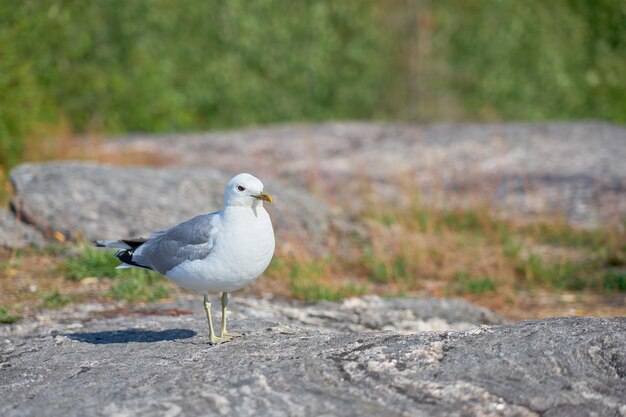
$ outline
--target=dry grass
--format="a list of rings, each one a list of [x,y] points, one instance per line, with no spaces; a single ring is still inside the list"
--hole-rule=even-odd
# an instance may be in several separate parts
[[[142,166],[162,166],[170,164],[172,160],[163,153],[150,152],[146,150],[130,149],[120,152],[106,145],[105,136],[96,131],[88,131],[84,134],[78,135],[74,132],[68,122],[62,120],[58,123],[51,125],[42,125],[34,129],[30,136],[24,140],[24,151],[21,160],[31,162],[40,162],[58,160],[87,160],[114,165],[125,166],[131,165]]]
[[[425,295],[439,297],[461,297],[496,310],[512,318],[542,316],[545,309],[563,314],[623,314],[626,310],[623,294],[626,290],[626,235],[624,225],[609,228],[579,229],[557,219],[534,221],[505,220],[495,216],[488,207],[480,206],[469,209],[443,209],[422,204],[417,199],[401,208],[378,202],[369,204],[359,214],[365,221],[365,237],[336,236],[333,241],[339,242],[326,257],[316,258],[291,253],[287,256],[279,253],[265,275],[272,284],[268,291],[304,300],[323,299],[335,300],[346,296],[374,293],[384,296]]]
[[[107,145],[106,141],[102,135],[95,133],[89,133],[78,137],[64,122],[57,125],[46,125],[35,130],[32,135],[24,140],[24,151],[22,157],[23,162],[40,162],[73,160],[88,161],[117,166],[148,166],[159,167],[171,165],[174,161],[172,157],[160,152],[156,152],[144,149],[128,149],[123,152]],[[13,191],[7,172],[0,164],[0,206],[7,206]]]
[[[398,175],[396,181],[410,198],[398,207],[380,200],[368,186],[367,174],[363,171],[363,181],[352,182],[353,191],[344,195],[372,196],[359,202],[341,200],[341,193],[334,193],[330,184],[320,182],[321,175],[315,170],[308,177],[310,189],[331,197],[330,205],[345,207],[364,220],[363,233],[358,236],[333,233],[327,256],[315,257],[298,242],[283,246],[288,252],[279,250],[263,278],[244,292],[257,294],[270,293],[275,296],[310,301],[323,299],[334,300],[358,295],[461,297],[493,309],[510,318],[528,318],[567,314],[625,315],[624,295],[626,288],[626,242],[625,225],[589,230],[577,229],[556,218],[529,222],[501,219],[488,207],[477,202],[467,209],[441,208],[446,195],[440,190],[428,205],[419,201],[421,191],[405,181],[411,175]],[[176,294],[178,290],[172,285],[154,276],[138,273],[120,277],[114,270],[117,261],[110,253],[93,251],[80,246],[46,250],[0,251],[0,322],[31,314],[42,308],[55,308],[76,301],[121,299],[131,302],[153,301]],[[30,140],[26,157],[33,161],[68,159],[90,160],[120,165],[168,166],[172,161],[162,155],[136,150],[120,155],[110,150],[99,136],[93,134],[80,139],[60,127],[54,134],[56,141]],[[11,193],[5,176],[0,178],[0,194],[6,200]]]
[[[4,317],[17,317],[35,314],[38,309],[43,307],[46,297],[55,292],[65,296],[74,295],[81,295],[74,300],[85,299],[96,295],[90,291],[98,289],[84,285],[76,285],[68,280],[61,274],[55,272],[62,263],[63,259],[58,252],[49,251],[43,252],[32,250],[18,251],[8,251],[0,248],[0,307],[5,313],[0,315],[0,323]],[[94,286],[101,287],[103,283],[93,282]]]
[[[0,323],[12,322],[22,317],[35,315],[42,309],[59,308],[71,303],[93,301],[103,302],[112,301],[122,301],[130,303],[143,303],[169,299],[182,291],[158,275],[139,270],[116,272],[115,267],[118,263],[110,251],[98,251],[81,245],[70,247],[58,247],[41,251],[32,249],[11,252],[0,249]]]
[[[264,276],[245,292],[257,294],[271,293],[275,296],[312,301],[323,299],[336,300],[349,296],[376,294],[383,296],[410,296],[461,297],[493,309],[510,318],[528,318],[568,314],[596,314],[623,315],[626,311],[624,296],[626,289],[626,237],[622,228],[587,230],[577,229],[560,222],[526,223],[498,219],[485,210],[444,210],[419,206],[401,210],[386,206],[369,207],[364,213],[366,233],[360,237],[336,236],[337,247],[322,257],[311,257],[307,251],[286,253],[278,252]],[[91,300],[125,300],[129,302],[155,301],[179,292],[173,285],[153,275],[133,274],[120,275],[114,268],[118,263],[111,253],[79,245],[51,248],[44,251],[0,251],[0,321],[10,321],[17,317],[34,314],[39,308],[56,308],[72,302]]]

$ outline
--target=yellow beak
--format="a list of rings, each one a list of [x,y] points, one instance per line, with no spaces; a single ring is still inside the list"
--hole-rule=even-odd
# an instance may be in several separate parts
[[[268,194],[264,192],[261,192],[261,193],[255,196],[253,196],[257,199],[266,201],[270,203],[272,203],[272,197]]]

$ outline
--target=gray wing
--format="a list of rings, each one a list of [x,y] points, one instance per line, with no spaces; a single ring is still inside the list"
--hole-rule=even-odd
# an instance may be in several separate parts
[[[213,213],[195,217],[169,229],[154,233],[150,237],[145,243],[141,245],[133,255],[133,259],[141,263],[150,265],[162,274],[166,274],[171,269],[187,260],[191,261],[206,258],[212,252],[220,225],[220,217],[218,213]]]

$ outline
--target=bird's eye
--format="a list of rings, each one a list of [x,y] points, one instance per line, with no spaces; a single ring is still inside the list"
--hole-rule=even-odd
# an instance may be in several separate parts
[[[245,187],[244,187],[240,185],[240,186],[237,187],[237,189],[241,192],[245,191]]]

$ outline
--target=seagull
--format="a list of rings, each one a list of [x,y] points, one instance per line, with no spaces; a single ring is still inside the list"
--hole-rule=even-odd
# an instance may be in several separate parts
[[[204,295],[204,306],[208,322],[210,343],[215,344],[226,342],[239,335],[226,332],[226,313],[228,301],[228,293],[244,288],[264,272],[272,259],[275,248],[275,240],[271,219],[263,206],[264,202],[272,203],[272,197],[263,191],[263,183],[252,175],[242,172],[231,179],[224,189],[224,209],[213,213],[199,215],[168,229],[152,233],[148,238],[94,241],[96,247],[117,248],[115,256],[123,262],[118,268],[142,268],[157,271],[182,288]],[[208,292],[221,292],[221,333],[219,337],[215,333],[211,316],[211,306],[208,296]]]

